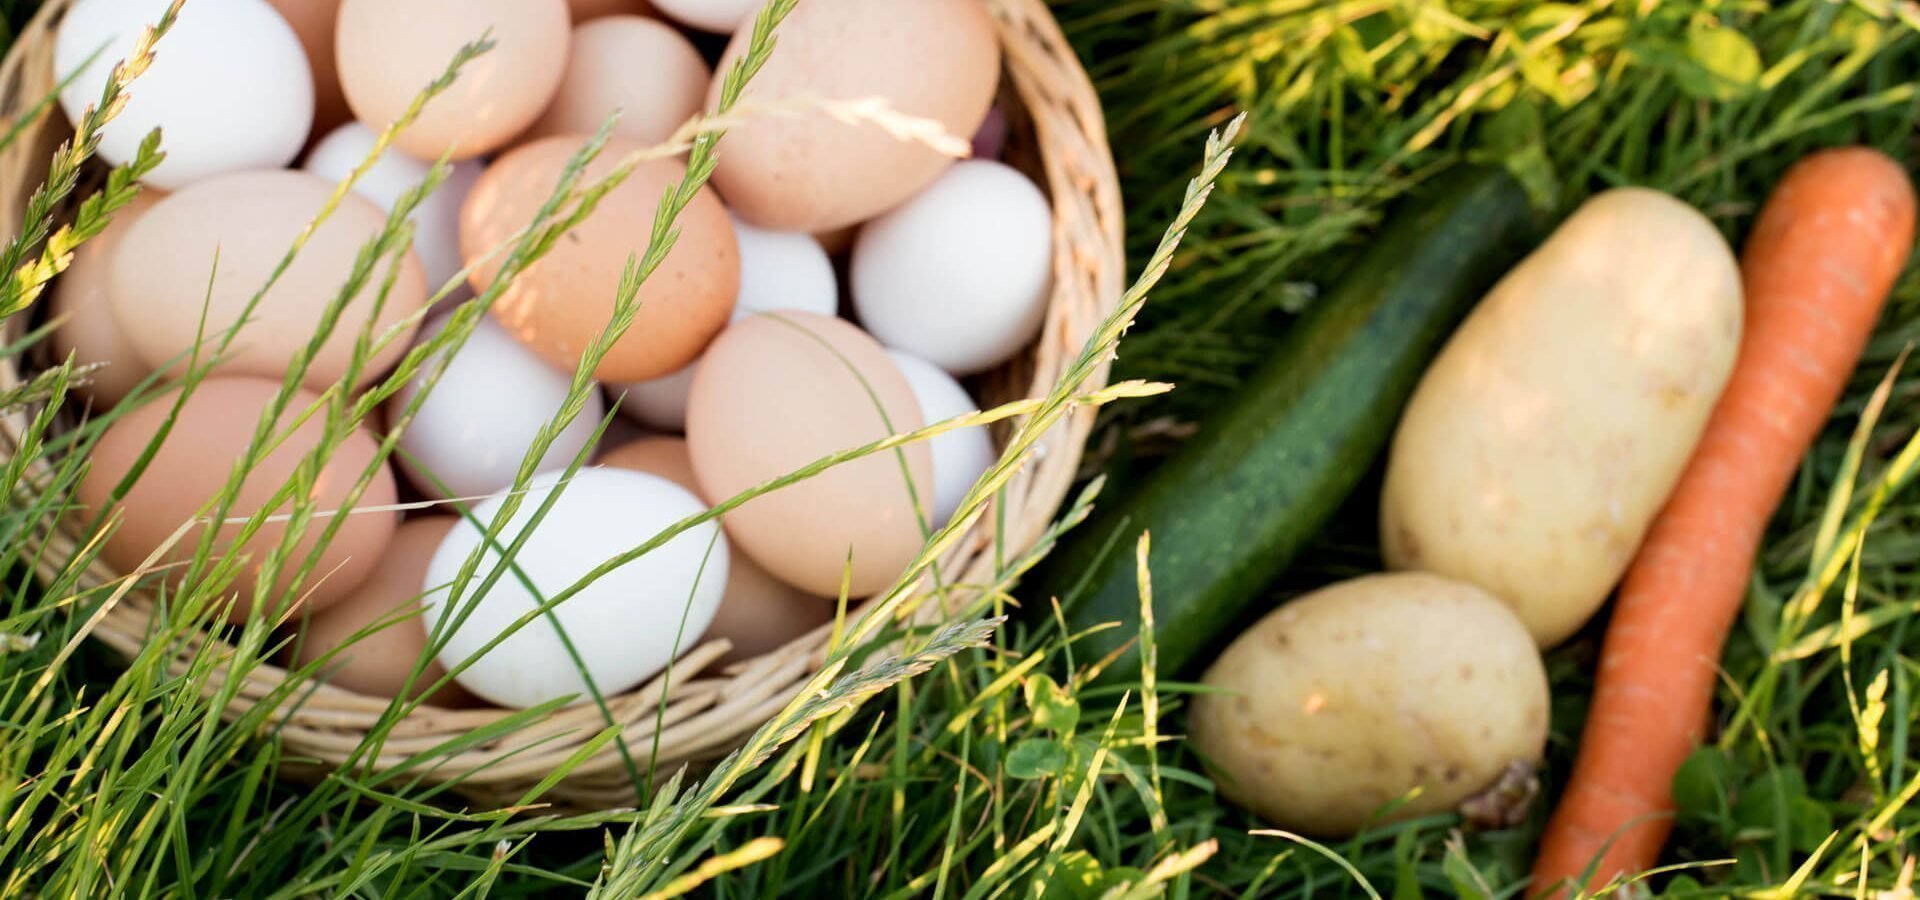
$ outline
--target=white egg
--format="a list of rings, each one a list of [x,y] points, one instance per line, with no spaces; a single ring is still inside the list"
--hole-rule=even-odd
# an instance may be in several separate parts
[[[729,34],[749,23],[765,4],[765,0],[653,0],[655,7],[668,16],[688,27],[714,33]]]
[[[664,378],[618,386],[613,392],[619,396],[619,409],[630,418],[650,428],[675,433],[684,432],[691,386],[698,366],[698,361]]]
[[[164,161],[144,180],[171,191],[218,174],[288,166],[304,145],[314,118],[315,90],[305,51],[292,27],[266,0],[195,0],[185,4],[171,31],[156,43],[153,66],[130,85],[128,105],[102,130],[99,154],[115,166],[132,160],[145,137],[156,127],[163,128]],[[88,106],[97,104],[114,67],[131,53],[144,28],[158,21],[172,0],[81,0],[66,12],[55,41],[55,68],[62,75],[80,73],[61,91],[60,101],[70,120],[78,123]]]
[[[464,267],[458,241],[460,211],[465,199],[485,168],[478,160],[455,162],[445,182],[415,208],[414,249],[428,276],[430,290],[437,292]],[[308,172],[335,182],[344,181],[373,149],[379,135],[356,121],[339,127],[322,139],[309,153],[303,167]],[[390,148],[355,185],[354,191],[390,213],[403,194],[424,182],[432,166]],[[457,300],[466,290],[462,287],[449,296]]]
[[[885,345],[908,351],[956,375],[976,374],[1009,360],[1036,337],[1043,323],[1051,284],[1053,254],[1051,213],[1046,199],[1032,182],[1013,168],[993,161],[971,160],[957,163],[922,194],[864,226],[856,239],[851,262],[851,284],[854,306],[865,328]]]
[[[809,234],[768,231],[731,217],[737,237],[741,269],[740,287],[732,322],[762,312],[789,310],[834,316],[838,310],[839,285],[831,260],[816,238]],[[684,431],[688,396],[697,362],[667,377],[625,386],[620,410],[648,427],[675,432]]]
[[[716,522],[705,522],[603,576],[501,642],[456,678],[470,692],[502,706],[522,708],[572,695],[576,703],[591,700],[582,667],[604,697],[627,691],[665,668],[678,653],[695,647],[714,617],[726,588],[731,551]],[[489,549],[455,609],[473,611],[450,635],[438,658],[450,669],[479,652],[516,621],[569,588],[598,567],[650,540],[669,526],[706,509],[693,494],[663,478],[623,469],[581,469],[561,491],[547,515],[529,532],[514,561],[521,578],[510,570],[476,601],[474,592],[501,559],[499,549]],[[425,583],[425,622],[438,621],[458,572],[485,538],[477,522],[490,526],[503,510],[504,496],[482,502],[446,537],[430,563]],[[500,529],[497,547],[514,544],[562,480],[557,472],[543,477],[530,488],[515,516]],[[568,641],[583,665],[576,666]]]
[[[571,377],[551,368],[489,318],[483,319],[453,359],[439,382],[421,403],[415,417],[399,440],[403,468],[420,491],[435,497],[449,496],[435,486],[434,478],[445,484],[453,497],[486,496],[510,486],[538,431],[550,421],[567,396]],[[555,439],[540,463],[540,471],[563,470],[589,443],[605,412],[604,400],[597,389],[590,394],[583,410]],[[421,372],[390,401],[392,418],[424,388],[426,371]],[[438,334],[445,320],[425,328],[424,335]],[[419,471],[409,456],[417,459],[427,472]]]
[[[818,240],[810,234],[771,231],[751,225],[734,216],[730,216],[735,229],[741,265],[740,290],[733,317],[734,321],[756,313],[787,310],[816,313],[825,316],[836,316],[839,299],[839,285],[832,262]]]
[[[998,459],[990,434],[985,426],[973,426],[943,433],[930,439],[934,484],[934,526],[941,527],[950,520],[968,491]],[[980,411],[976,402],[953,377],[930,363],[898,350],[890,350],[889,354],[905,377],[929,425]]]

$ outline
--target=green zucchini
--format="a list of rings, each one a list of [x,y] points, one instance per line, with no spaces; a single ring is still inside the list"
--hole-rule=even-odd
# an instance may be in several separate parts
[[[1037,575],[1042,597],[1061,597],[1074,632],[1117,621],[1121,625],[1089,635],[1075,646],[1078,659],[1100,658],[1120,649],[1138,635],[1140,601],[1134,549],[1141,532],[1151,532],[1150,568],[1154,584],[1155,645],[1159,672],[1176,675],[1218,642],[1327,522],[1369,471],[1427,365],[1468,310],[1534,244],[1539,228],[1523,188],[1502,169],[1472,167],[1443,176],[1397,211],[1329,294],[1290,327],[1275,355],[1250,378],[1234,399],[1131,493],[1102,508],[1060,548]],[[1132,678],[1139,673],[1136,645],[1107,670],[1111,677]]]

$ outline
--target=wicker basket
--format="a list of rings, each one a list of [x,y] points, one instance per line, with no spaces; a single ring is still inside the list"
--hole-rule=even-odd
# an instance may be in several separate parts
[[[988,0],[1004,45],[1006,105],[1014,111],[1008,158],[1048,187],[1055,213],[1055,286],[1042,338],[1022,359],[985,379],[989,402],[1045,392],[1117,301],[1122,289],[1121,206],[1098,98],[1042,0]],[[608,703],[630,746],[653,747],[658,726],[658,763],[663,769],[717,757],[734,747],[792,698],[820,663],[828,638],[823,629],[771,654],[718,669],[724,643],[702,645],[676,662],[670,688],[661,677]],[[1003,523],[1008,554],[1033,546],[1048,525],[1071,485],[1093,413],[1083,409],[1048,435],[1035,459],[1003,494],[1004,509],[989,512],[941,565],[961,583],[990,581],[994,523]],[[565,709],[511,736],[446,758],[431,778],[461,778],[460,791],[484,803],[505,802],[544,777],[606,724],[591,704]],[[344,761],[389,702],[321,684],[299,704],[273,711],[289,759],[317,760],[321,769]],[[55,87],[51,34],[71,0],[51,0],[29,25],[0,69],[0,128],[9,128]],[[26,125],[20,139],[0,154],[0,231],[18,228],[29,193],[42,182],[52,152],[72,132],[56,106]],[[581,808],[627,807],[639,799],[614,746],[608,745],[551,793],[550,799]],[[375,767],[394,763],[496,719],[502,711],[421,709],[396,727]],[[110,610],[92,634],[121,652],[132,652],[151,631],[152,599],[134,591]],[[285,670],[264,665],[251,671],[228,714],[260,702],[287,676]],[[71,558],[75,538],[48,524],[42,558],[49,567]],[[20,412],[0,419],[0,452],[12,453],[28,420]],[[23,375],[11,359],[0,364],[0,387],[17,384]],[[6,341],[22,337],[30,317],[17,316],[6,324]],[[97,565],[82,586],[108,583],[116,574]]]

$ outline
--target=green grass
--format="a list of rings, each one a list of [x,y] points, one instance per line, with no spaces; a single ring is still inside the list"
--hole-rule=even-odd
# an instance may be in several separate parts
[[[264,627],[236,633],[237,659],[195,655],[185,676],[168,675],[161,641],[128,662],[79,637],[112,589],[78,591],[69,560],[59,578],[33,579],[20,532],[57,514],[57,491],[23,498],[19,466],[0,471],[0,558],[10,573],[0,621],[0,889],[51,896],[518,896],[579,889],[611,897],[694,890],[714,896],[1120,896],[1345,897],[1514,896],[1542,815],[1511,831],[1466,833],[1452,816],[1429,816],[1322,847],[1258,831],[1261,825],[1220,802],[1180,737],[1188,688],[1170,672],[1124,688],[1082,688],[1084,667],[1049,600],[1000,583],[950,632],[914,634],[903,656],[866,659],[850,640],[818,680],[818,700],[790,708],[746,753],[701,779],[668,782],[645,809],[581,815],[476,812],[416,779],[431,755],[399,774],[347,769],[313,786],[276,778],[286,754],[258,714],[223,724],[217,662],[244,670],[275,647]],[[1808,148],[1864,140],[1910,160],[1920,97],[1920,16],[1907,4],[1685,0],[1549,4],[1472,0],[1059,0],[1054,6],[1106,97],[1131,216],[1129,246],[1154,294],[1120,351],[1118,376],[1179,385],[1108,408],[1090,468],[1120,492],[1222,398],[1332,279],[1404,190],[1465,159],[1499,160],[1521,174],[1543,206],[1564,212],[1592,190],[1625,182],[1666,188],[1699,205],[1736,240],[1774,178]],[[1902,454],[1920,426],[1920,371],[1899,370],[1876,417],[1867,399],[1920,328],[1920,278],[1906,278],[1851,391],[1776,521],[1745,617],[1724,662],[1723,731],[1682,777],[1686,809],[1669,858],[1680,865],[1733,858],[1666,884],[1675,895],[1733,895],[1780,888],[1805,869],[1797,890],[1851,896],[1895,889],[1919,824],[1920,757],[1913,746],[1920,637],[1910,623],[1920,576],[1920,502],[1906,494]],[[1273,597],[1377,566],[1365,495]],[[1594,649],[1591,631],[1549,658],[1556,698],[1549,791],[1571,758]],[[252,590],[235,565],[203,551],[194,585],[176,595],[167,633],[189,635],[213,615],[223,588]],[[609,183],[565,185],[513,254],[530,261]],[[1191,189],[1207,134],[1241,111],[1250,117],[1208,203]],[[55,482],[70,483],[97,425],[27,450],[64,461]],[[354,276],[377,281],[406,236],[399,214]],[[344,429],[387,394],[357,402],[336,391],[315,414]],[[1069,384],[1024,414],[1043,422],[1080,402]],[[411,355],[390,385],[433,363],[432,351]],[[1188,226],[1178,254],[1161,253],[1169,224]],[[483,582],[512,574],[474,560],[471,577]],[[57,370],[38,390],[60,397],[69,373]],[[636,258],[626,308],[651,261]],[[1013,471],[992,471],[973,508]],[[665,203],[654,233],[665,237],[676,209]],[[1032,559],[1006,561],[1009,583]],[[557,410],[553,434],[579,409]]]

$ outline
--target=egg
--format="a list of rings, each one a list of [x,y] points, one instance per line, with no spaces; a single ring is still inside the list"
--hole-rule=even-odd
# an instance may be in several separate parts
[[[686,26],[708,32],[730,34],[749,23],[765,4],[765,0],[655,0],[656,5],[664,14]]]
[[[133,573],[183,525],[201,514],[202,507],[219,494],[252,441],[259,419],[281,387],[277,381],[253,378],[209,378],[189,397],[148,468],[118,506],[121,524],[106,541],[101,555],[117,572]],[[351,595],[373,573],[396,528],[397,513],[383,510],[396,502],[396,486],[389,470],[382,466],[297,591],[292,578],[329,526],[330,519],[315,517],[308,525],[275,586],[274,607],[286,607],[290,599],[317,613]],[[90,466],[77,487],[77,499],[89,516],[109,505],[113,489],[135,465],[172,412],[170,403],[153,403],[135,409],[109,426],[93,449]],[[298,390],[274,428],[283,436],[242,482],[230,515],[241,518],[258,513],[323,439],[323,415],[310,417],[287,433],[288,426],[320,399],[313,393]],[[313,481],[315,513],[337,511],[378,450],[376,438],[362,428],[347,435]],[[229,618],[241,622],[252,612],[252,581],[266,557],[287,535],[288,522],[271,520],[240,548],[231,546],[242,526],[231,523],[221,525],[214,555],[241,553],[250,559],[236,587],[241,595]],[[207,523],[201,522],[159,558],[159,566],[191,560]],[[275,509],[280,516],[293,512],[289,504]]]
[[[605,16],[626,14],[637,15],[653,15],[657,12],[648,0],[568,0],[572,21],[578,23]]]
[[[499,705],[522,708],[569,696],[577,703],[591,700],[582,667],[603,696],[627,691],[665,668],[677,653],[697,647],[725,592],[730,556],[728,544],[715,524],[708,521],[606,574],[498,644],[457,677],[467,690]],[[611,559],[641,545],[681,519],[698,514],[705,508],[693,494],[665,479],[632,471],[595,468],[578,471],[516,555],[515,564],[524,577],[503,577],[474,601],[482,577],[476,577],[455,605],[473,612],[450,636],[438,659],[450,668],[473,656],[540,603],[528,583],[547,601]],[[485,538],[479,527],[464,519],[437,549],[428,570],[427,585],[448,585]],[[559,484],[559,474],[543,476],[528,493],[518,512],[500,530],[502,545],[516,541]],[[472,513],[477,522],[490,524],[501,514],[504,497],[477,504]],[[450,599],[444,586],[426,598],[428,617],[437,616]],[[481,560],[481,576],[500,563],[499,550],[488,548]],[[578,667],[554,624],[556,620],[584,665]]]
[[[487,36],[494,48],[464,65],[452,86],[431,101],[418,118],[396,138],[396,147],[416,157],[431,161],[446,153],[456,160],[476,157],[505,146],[540,117],[561,83],[569,51],[570,13],[565,0],[343,0],[337,26],[338,69],[345,96],[358,120],[381,129],[398,120],[423,90],[442,75],[461,47]]]
[[[454,163],[445,181],[415,207],[413,249],[422,264],[429,290],[436,292],[457,276],[464,266],[459,245],[459,214],[466,197],[484,169],[477,160]],[[379,135],[360,123],[352,122],[335,129],[314,146],[302,167],[305,171],[336,183],[346,180],[373,150]],[[389,214],[403,195],[425,182],[431,171],[431,165],[390,149],[354,185],[355,192]]]
[[[112,253],[130,226],[164,196],[149,188],[119,210],[105,230],[79,247],[68,269],[53,285],[49,311],[54,318],[64,320],[51,336],[52,347],[59,358],[72,357],[76,366],[95,364],[102,366],[86,376],[87,382],[76,390],[100,407],[111,407],[130,394],[153,371],[136,355],[114,318],[109,289]]]
[[[986,426],[972,426],[942,433],[929,440],[934,481],[933,524],[943,526],[953,517],[965,495],[999,457]],[[930,363],[895,349],[889,353],[910,386],[927,422],[931,424],[979,412],[977,404],[954,378]]]
[[[777,232],[759,228],[736,217],[732,219],[740,250],[741,275],[736,317],[771,311],[792,310],[832,317],[838,308],[839,296],[838,279],[826,251],[818,240],[805,233]]]
[[[303,667],[314,664],[339,648],[345,648],[322,666],[318,676],[334,685],[369,697],[398,698],[409,675],[426,650],[431,626],[418,611],[429,563],[444,538],[460,520],[454,516],[435,516],[406,522],[399,526],[375,569],[351,596],[316,614],[303,624],[293,651],[293,665]],[[427,698],[427,704],[444,708],[472,705],[474,698],[454,682]],[[413,683],[412,696],[419,696],[446,674],[446,669],[434,658]]]
[[[134,160],[142,141],[156,128],[164,128],[166,157],[144,180],[169,191],[227,172],[285,166],[293,160],[306,141],[314,116],[315,88],[306,55],[292,26],[264,0],[195,0],[183,7],[170,32],[156,45],[152,66],[127,90],[127,105],[101,132],[98,154],[116,166]],[[60,103],[71,121],[80,122],[87,108],[98,103],[114,67],[132,52],[144,29],[160,19],[173,0],[81,0],[68,8],[54,41],[55,71],[75,74],[60,91]]]
[[[290,24],[303,47],[310,67],[315,91],[314,134],[323,134],[352,119],[339,80],[335,49],[336,24],[341,0],[268,0]]]
[[[641,163],[620,187],[605,196],[591,216],[555,244],[550,252],[518,276],[491,309],[506,328],[552,366],[571,372],[612,319],[627,260],[644,256],[660,198],[686,174],[681,161],[658,159]],[[729,319],[739,290],[740,264],[737,243],[722,206],[709,189],[701,189],[675,220],[680,235],[671,252],[640,288],[635,321],[596,368],[596,378],[611,382],[641,381],[668,375],[692,362]],[[496,278],[502,260],[487,256],[531,222],[584,139],[574,135],[535,140],[494,161],[470,194],[462,213],[461,243],[475,289],[484,293]],[[587,180],[600,179],[643,145],[627,139],[613,139],[586,170]]]
[[[697,362],[665,377],[626,385],[615,388],[620,411],[644,426],[662,431],[677,433],[685,431],[688,400],[698,366]]]
[[[688,39],[666,24],[642,16],[626,15],[598,18],[575,27],[567,73],[551,105],[530,132],[530,137],[596,133],[612,113],[622,113],[612,132],[648,144],[662,144],[701,110],[711,73],[705,60]]]
[[[703,496],[728,498],[829,455],[923,426],[924,420],[908,382],[880,345],[846,321],[808,313],[780,312],[751,316],[731,326],[710,348],[695,377],[689,404],[687,438]],[[752,500],[725,516],[725,528],[738,547],[783,581],[817,596],[838,596],[843,568],[851,557],[851,595],[870,596],[894,582],[923,545],[923,521],[914,498],[930,506],[933,494],[931,453],[924,442],[858,459]]]
[[[195,347],[205,310],[208,355],[239,317],[334,191],[332,182],[297,170],[232,173],[201,182],[162,200],[130,227],[113,254],[110,290],[116,320],[143,363],[158,370],[173,365]],[[289,360],[309,343],[326,307],[337,297],[362,247],[384,229],[385,216],[371,201],[350,194],[315,232],[234,339],[232,356],[217,368],[221,374],[281,378]],[[316,355],[304,382],[321,391],[344,376],[356,341],[392,263],[384,260],[345,309],[331,336]],[[409,252],[375,323],[375,336],[393,328],[409,329],[367,364],[360,382],[370,381],[404,354],[412,326],[407,324],[428,299],[419,261]]]
[[[792,310],[831,316],[837,311],[839,291],[834,267],[819,242],[807,234],[771,232],[733,218],[741,269],[738,297],[732,317],[733,321],[761,312]],[[667,431],[684,431],[688,396],[697,362],[667,377],[625,386],[621,409],[645,425]]]
[[[772,652],[834,619],[836,603],[803,592],[778,580],[736,547],[731,556],[726,590],[705,639],[726,639],[733,645],[722,663],[751,659]],[[601,465],[643,472],[664,478],[698,494],[690,452],[684,439],[653,436],[622,445],[603,455]]]
[[[1010,167],[992,161],[967,161],[954,166],[924,193],[862,227],[853,250],[849,277],[855,310],[866,329],[887,346],[908,351],[956,375],[977,374],[1011,359],[1037,336],[1043,324],[1052,281],[1052,216],[1046,199],[1029,179]]]
[[[933,121],[963,140],[982,125],[1000,80],[1000,45],[995,25],[981,0],[839,0],[798,4],[779,27],[778,47],[745,90],[744,99],[755,106],[778,107],[805,98],[884,99],[892,110]],[[815,110],[748,118],[729,129],[713,182],[735,211],[753,224],[776,230],[822,232],[867,220],[921,192],[950,165],[948,159],[925,144],[897,139],[874,124],[847,124]],[[736,33],[715,71],[725,73],[749,46],[751,28]],[[717,77],[708,95],[709,108],[716,106],[723,78]]]
[[[440,381],[424,399],[399,441],[401,465],[414,485],[430,497],[480,497],[509,488],[538,433],[548,425],[567,398],[571,377],[547,366],[492,321],[483,319],[452,359]],[[541,460],[539,471],[563,470],[588,446],[605,411],[603,397],[596,389],[587,395],[585,407],[557,436]],[[428,372],[424,368],[389,403],[389,421],[394,421],[424,388]],[[445,322],[435,324],[431,333],[438,334]],[[446,484],[446,494],[435,481]]]

